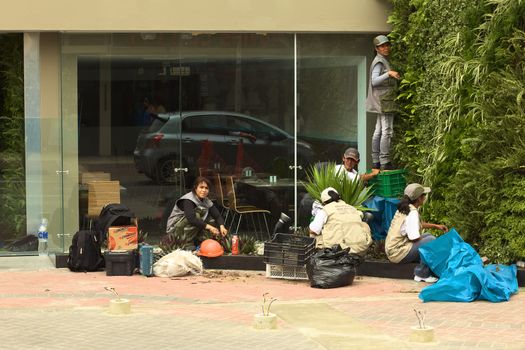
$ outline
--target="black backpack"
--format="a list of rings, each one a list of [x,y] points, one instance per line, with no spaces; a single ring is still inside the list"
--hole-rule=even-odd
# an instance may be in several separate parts
[[[135,214],[126,206],[122,204],[114,203],[106,204],[101,210],[97,224],[97,228],[101,236],[102,240],[106,238],[109,227],[114,226],[125,226],[134,224]]]
[[[94,231],[82,230],[74,234],[72,241],[72,244],[69,249],[69,254],[67,264],[71,271],[97,271],[104,268],[105,264],[101,251],[100,239],[98,233]]]

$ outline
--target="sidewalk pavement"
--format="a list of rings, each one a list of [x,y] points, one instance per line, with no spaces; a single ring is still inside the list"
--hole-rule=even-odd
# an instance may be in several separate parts
[[[525,300],[523,288],[507,302],[498,304],[480,301],[471,303],[422,303],[417,296],[424,285],[413,281],[363,277],[358,277],[351,286],[325,290],[310,288],[307,281],[268,279],[260,272],[208,270],[201,276],[189,276],[174,278],[145,277],[140,275],[106,277],[105,272],[73,273],[66,269],[55,269],[47,257],[2,257],[0,261],[0,349],[272,349],[426,349],[525,349]],[[252,326],[253,314],[260,312],[262,296],[266,291],[276,298],[271,310],[279,316],[278,330],[255,330]],[[436,342],[428,345],[408,341],[411,326],[418,325],[414,309],[426,311],[426,324],[435,327]],[[114,287],[122,297],[131,299],[132,313],[128,315],[110,315],[107,311],[110,299],[115,297],[103,287]]]

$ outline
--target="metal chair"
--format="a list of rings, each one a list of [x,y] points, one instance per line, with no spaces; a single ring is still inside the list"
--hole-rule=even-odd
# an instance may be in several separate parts
[[[230,207],[228,203],[228,198],[225,197],[222,185],[222,179],[219,173],[216,173],[214,177],[214,182],[216,199],[220,206],[222,207],[221,214],[222,215],[226,214],[224,218],[225,224],[229,231],[231,229],[231,225],[229,226],[227,225],[229,217],[234,215],[230,215],[231,211]],[[244,208],[247,206],[238,206],[238,208]],[[233,225],[233,219],[231,223]]]
[[[260,228],[261,233],[259,237],[258,228],[254,218],[257,218],[257,221],[260,225],[259,216],[262,215],[264,222],[266,230],[266,238],[270,239],[270,234],[266,217],[266,214],[270,214],[270,211],[255,206],[247,205],[239,206],[237,200],[237,196],[235,190],[234,178],[232,176],[228,176],[226,184],[229,208],[233,213],[233,217],[231,225],[233,227],[235,223],[236,216],[238,215],[238,220],[236,228],[234,234],[238,234],[239,229],[242,219],[243,215],[251,215],[254,232],[257,239],[263,241],[266,239],[263,236],[263,227]]]
[[[222,208],[221,213],[221,215],[225,215],[223,214],[226,213],[225,220],[225,226],[229,215],[230,209],[224,196],[224,194],[222,186],[222,181],[219,173],[216,173],[214,177],[214,182],[216,198],[217,201]]]

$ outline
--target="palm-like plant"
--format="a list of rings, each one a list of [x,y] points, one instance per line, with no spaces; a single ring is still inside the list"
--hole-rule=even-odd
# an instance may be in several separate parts
[[[337,190],[342,200],[348,204],[353,206],[357,209],[362,211],[371,210],[363,206],[363,203],[372,196],[372,189],[365,186],[363,181],[358,177],[350,181],[344,171],[336,171],[336,164],[332,162],[333,163],[325,163],[319,166],[312,166],[307,174],[307,180],[305,183],[305,188],[311,197],[321,202],[321,192],[328,187],[332,187]]]

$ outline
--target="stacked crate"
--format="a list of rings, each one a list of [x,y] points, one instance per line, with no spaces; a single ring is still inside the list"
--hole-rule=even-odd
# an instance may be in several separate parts
[[[382,171],[375,177],[368,181],[368,183],[373,189],[374,195],[387,198],[395,198],[399,197],[403,195],[404,188],[406,187],[406,169],[400,169],[398,170]]]
[[[372,187],[372,193],[377,196],[374,200],[378,207],[373,207],[379,210],[379,213],[374,213],[374,215],[379,217],[369,224],[372,230],[374,239],[384,239],[388,231],[392,219],[397,209],[397,204],[402,196],[406,185],[406,169],[398,169],[400,170],[382,171],[375,177],[368,181],[368,185]]]
[[[270,278],[292,279],[299,280],[308,280],[306,272],[305,264],[315,250],[315,239],[310,237],[301,236],[289,234],[277,233],[272,240],[264,243],[264,261],[266,264],[266,276]]]

